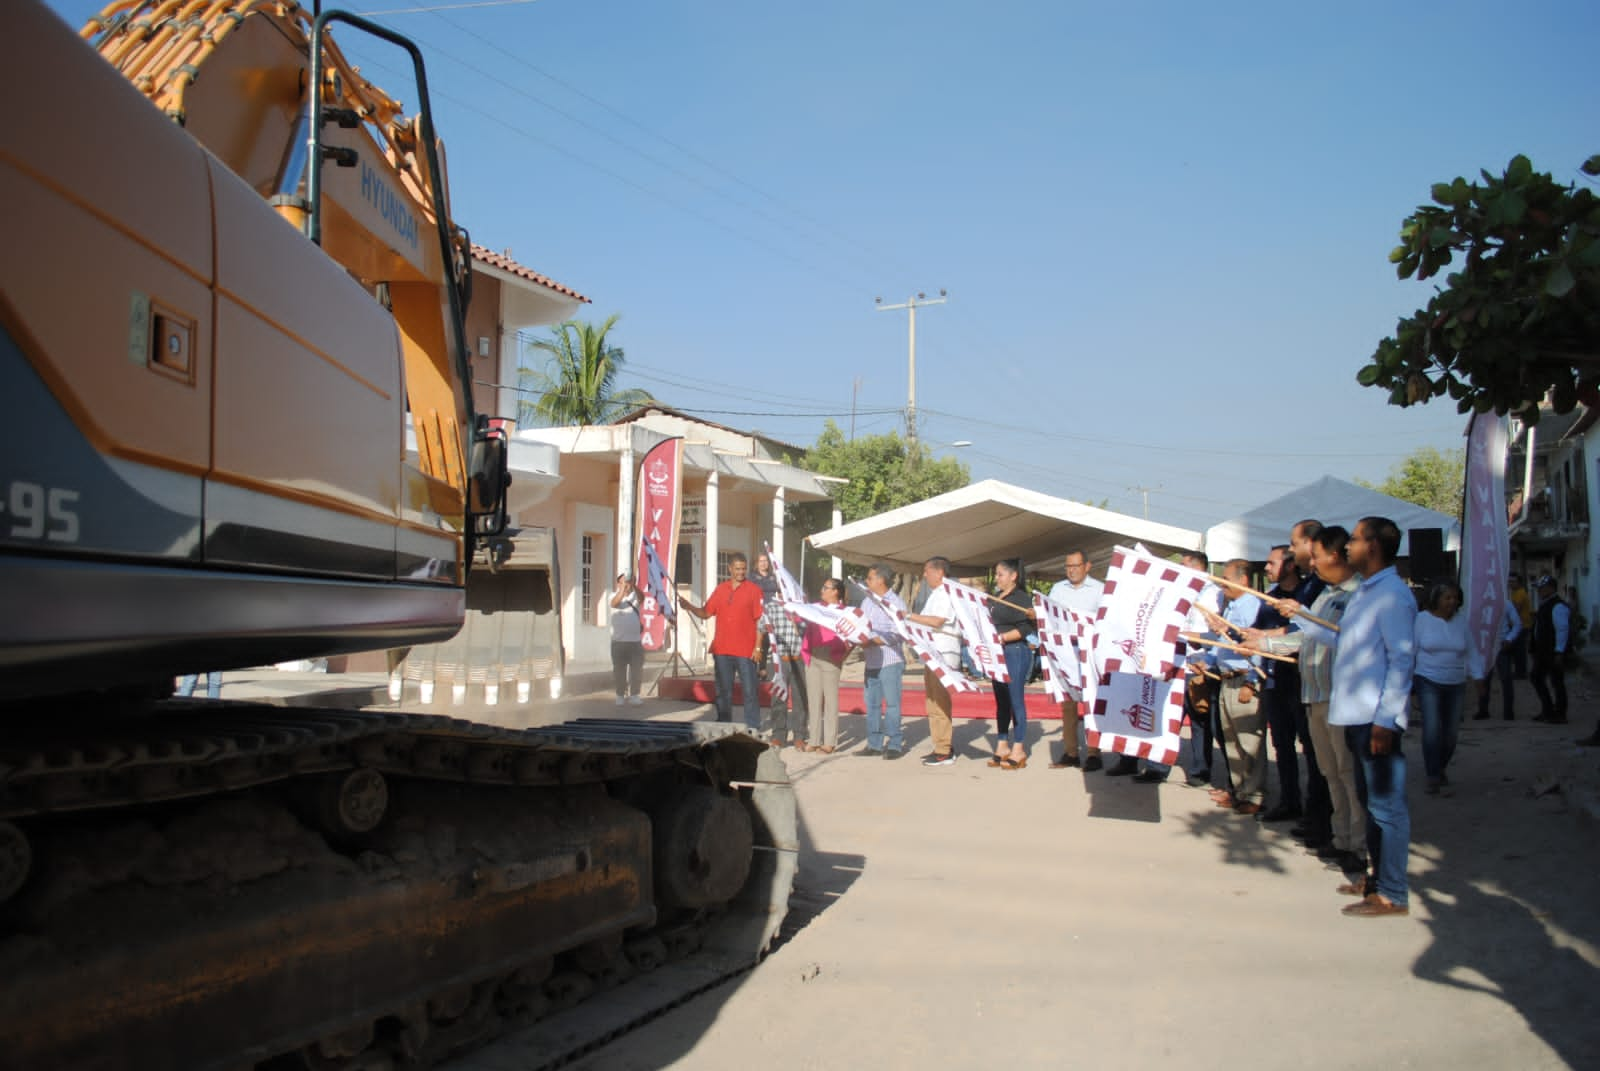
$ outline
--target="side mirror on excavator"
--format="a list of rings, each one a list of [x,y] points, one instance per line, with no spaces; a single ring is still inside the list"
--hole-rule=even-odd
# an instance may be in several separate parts
[[[508,462],[508,441],[500,429],[484,426],[477,431],[472,447],[468,488],[469,494],[468,508],[475,534],[482,536],[500,535],[508,523],[506,499],[511,480]]]

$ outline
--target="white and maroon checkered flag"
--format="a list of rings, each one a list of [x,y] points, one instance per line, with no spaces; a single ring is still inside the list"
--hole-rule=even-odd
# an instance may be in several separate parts
[[[1179,637],[1191,607],[1206,583],[1202,573],[1119,546],[1114,551],[1095,622],[1097,663],[1103,677],[1119,673],[1146,674],[1157,677],[1169,676],[1184,659]]]
[[[1043,665],[1046,691],[1059,702],[1092,702],[1098,684],[1099,672],[1092,659],[1094,630],[1092,619],[1050,599],[1042,593],[1034,592],[1034,601],[1038,631],[1044,658]]]
[[[924,665],[937,677],[949,692],[975,692],[979,687],[960,673],[946,665],[937,648],[935,640],[936,632],[931,628],[911,621],[902,613],[896,616],[896,627]]]
[[[1113,672],[1100,682],[1098,693],[1085,719],[1086,739],[1089,747],[1170,765],[1176,764],[1179,752],[1185,682],[1182,677],[1172,679],[1140,673]]]
[[[779,597],[786,605],[794,602],[803,603],[807,602],[803,589],[790,572],[783,566],[772,552],[769,544],[762,543],[778,583]]]
[[[796,619],[817,624],[832,631],[840,638],[851,644],[862,645],[869,630],[863,613],[859,608],[843,605],[830,606],[819,603],[785,603],[785,609]]]
[[[979,671],[990,679],[1000,683],[1008,683],[1009,676],[1004,657],[1003,646],[989,612],[987,595],[948,577],[943,583],[951,596],[960,632]]]

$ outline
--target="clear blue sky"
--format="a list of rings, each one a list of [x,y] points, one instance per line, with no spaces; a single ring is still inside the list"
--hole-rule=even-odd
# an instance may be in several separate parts
[[[1525,3],[972,3],[820,0],[806,4],[570,0],[469,7],[473,0],[351,0],[424,46],[449,157],[455,213],[479,240],[593,297],[592,316],[622,313],[614,338],[628,353],[625,382],[710,419],[810,445],[828,413],[848,430],[855,382],[858,434],[900,429],[907,390],[906,315],[873,308],[945,287],[950,302],[918,314],[918,400],[926,441],[974,443],[956,451],[974,473],[1138,514],[1146,485],[1152,519],[1199,529],[1325,474],[1377,480],[1417,446],[1456,447],[1465,422],[1446,404],[1399,411],[1353,377],[1397,319],[1427,301],[1429,285],[1397,280],[1387,258],[1400,222],[1438,181],[1500,168],[1518,151],[1566,182],[1599,146],[1593,58],[1600,41],[1600,6],[1589,0]],[[368,53],[367,74],[400,96],[409,85],[392,59]],[[52,0],[74,26],[101,5]]]

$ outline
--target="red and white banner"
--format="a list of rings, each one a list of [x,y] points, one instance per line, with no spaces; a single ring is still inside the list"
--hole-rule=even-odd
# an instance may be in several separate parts
[[[1111,672],[1101,681],[1098,694],[1085,720],[1086,739],[1089,747],[1172,765],[1178,760],[1185,683],[1183,678],[1170,679],[1143,673]]]
[[[903,612],[896,616],[896,625],[901,635],[907,642],[921,661],[942,683],[949,692],[976,692],[979,686],[959,671],[948,666],[937,648],[936,632],[933,628],[910,621]]]
[[[987,595],[973,588],[947,578],[943,583],[951,596],[958,626],[972,659],[978,670],[990,679],[1002,683],[1009,682],[1009,673],[1005,663],[1003,646],[989,612]]]
[[[1489,414],[1475,415],[1469,423],[1462,539],[1462,583],[1470,641],[1482,657],[1484,667],[1493,667],[1497,656],[1507,600],[1506,588],[1509,569],[1509,547],[1505,489],[1505,473],[1507,446],[1507,418]]]
[[[635,489],[637,502],[636,527],[640,541],[635,573],[647,583],[640,585],[642,604],[640,610],[643,646],[647,650],[662,650],[665,646],[665,635],[672,604],[670,594],[647,582],[660,574],[663,566],[676,560],[681,498],[682,466],[682,439],[674,437],[661,442],[647,451],[641,461]],[[656,557],[656,570],[652,571],[646,544]]]
[[[1178,634],[1184,629],[1189,610],[1207,582],[1203,573],[1123,547],[1115,548],[1096,618],[1096,649],[1103,674],[1130,673],[1166,677],[1183,661]]]
[[[842,605],[829,606],[819,603],[798,603],[786,602],[784,609],[797,619],[817,624],[832,631],[840,638],[851,644],[860,646],[865,641],[869,628],[861,608]]]
[[[1044,681],[1047,692],[1058,702],[1072,701],[1092,705],[1097,695],[1100,670],[1095,661],[1095,628],[1091,618],[1035,592],[1034,601],[1039,638],[1044,656]]]

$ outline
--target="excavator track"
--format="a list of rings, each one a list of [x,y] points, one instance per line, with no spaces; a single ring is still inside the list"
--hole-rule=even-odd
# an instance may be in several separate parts
[[[524,1067],[553,1066],[756,963],[779,931],[796,869],[798,818],[782,758],[759,737],[728,725],[587,720],[517,731],[440,717],[177,700],[136,716],[94,721],[11,717],[0,759],[0,1049],[12,1067],[361,1068],[426,1067],[515,1029],[540,1024],[515,1042]]]

